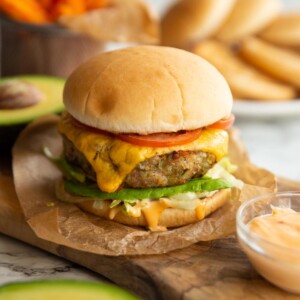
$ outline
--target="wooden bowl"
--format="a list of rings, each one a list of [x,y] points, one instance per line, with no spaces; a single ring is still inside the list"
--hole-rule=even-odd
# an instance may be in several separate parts
[[[62,77],[67,77],[77,66],[90,57],[102,52],[104,47],[104,43],[100,41],[62,28],[56,25],[41,25],[39,26],[25,23],[15,22],[3,16],[0,19],[2,46],[1,56],[2,68],[2,76],[7,76],[23,74],[44,74]]]

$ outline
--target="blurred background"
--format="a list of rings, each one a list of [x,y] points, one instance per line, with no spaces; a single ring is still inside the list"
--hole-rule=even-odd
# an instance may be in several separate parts
[[[148,3],[152,5],[156,10],[162,14],[165,12],[168,7],[177,1],[178,0],[147,0]],[[298,4],[299,6],[299,1],[297,0],[283,0],[284,6],[286,10],[290,10],[294,8]]]

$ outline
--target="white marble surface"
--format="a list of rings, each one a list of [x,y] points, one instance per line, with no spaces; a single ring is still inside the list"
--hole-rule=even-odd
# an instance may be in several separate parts
[[[57,257],[40,250],[8,237],[0,234],[0,285],[16,281],[40,280],[47,279],[67,279],[78,280],[101,281],[105,281],[106,279],[71,262],[66,261]]]

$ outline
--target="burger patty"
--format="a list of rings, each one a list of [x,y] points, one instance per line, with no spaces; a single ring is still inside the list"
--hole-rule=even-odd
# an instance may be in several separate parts
[[[129,174],[128,174],[123,183],[124,186],[137,188],[160,187],[176,185],[182,184],[190,180],[191,178],[203,176],[216,162],[216,158],[214,154],[201,151],[174,151],[167,154],[161,155],[157,155],[145,160],[137,165],[135,169]],[[75,147],[71,141],[64,137],[64,154],[67,161],[81,168],[90,179],[96,181],[96,175],[92,167],[83,154]]]
[[[190,180],[191,178],[203,176],[212,166],[216,160],[213,154],[200,151],[176,151],[162,155],[157,155],[146,160],[138,164],[136,168],[126,177],[125,184],[131,187],[141,188],[152,187],[162,187],[182,184]]]

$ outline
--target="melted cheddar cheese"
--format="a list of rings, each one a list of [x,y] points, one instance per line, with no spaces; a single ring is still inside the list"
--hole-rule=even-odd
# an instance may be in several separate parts
[[[201,151],[213,153],[218,161],[227,154],[228,146],[228,135],[226,131],[218,129],[204,129],[198,139],[190,143],[182,145],[169,147],[150,147],[134,145],[120,140],[112,136],[105,135],[74,126],[72,122],[72,117],[68,114],[64,114],[58,125],[59,131],[69,139],[75,146],[86,158],[93,168],[96,174],[98,187],[103,191],[108,192],[113,192],[117,190],[127,176],[139,163],[156,155],[162,155],[174,151],[186,150],[191,151]]]
[[[165,209],[169,207],[170,206],[166,203],[162,201],[153,201],[146,207],[142,208],[142,212],[150,229],[155,230],[158,228],[159,219],[161,214]]]

